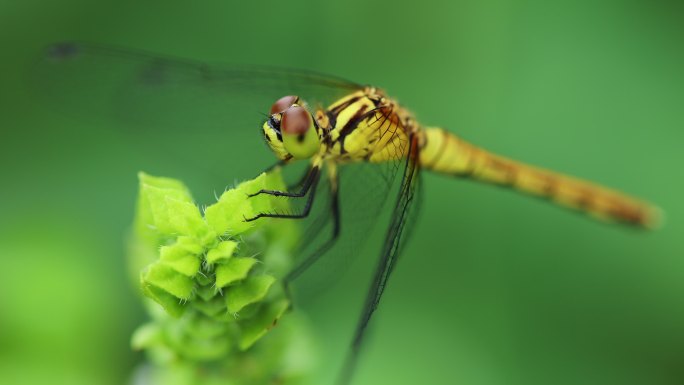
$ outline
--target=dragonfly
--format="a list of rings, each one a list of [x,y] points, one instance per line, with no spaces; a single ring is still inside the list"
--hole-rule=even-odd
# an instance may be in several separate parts
[[[389,212],[384,236],[339,382],[344,385],[351,381],[369,323],[376,310],[415,221],[421,189],[421,176],[424,171],[505,187],[595,219],[645,229],[653,228],[658,222],[658,209],[649,203],[597,184],[507,158],[470,143],[446,129],[422,125],[410,111],[380,88],[312,71],[265,66],[213,65],[126,48],[69,42],[52,45],[38,65],[39,82],[56,84],[57,97],[61,98],[63,88],[80,79],[85,96],[78,100],[83,104],[114,93],[125,103],[117,111],[129,111],[156,98],[161,101],[170,93],[182,97],[192,94],[190,103],[171,109],[167,101],[160,104],[159,115],[181,112],[190,118],[181,125],[181,131],[197,132],[215,123],[228,136],[235,134],[245,120],[254,123],[254,137],[258,131],[276,158],[276,164],[266,170],[304,164],[296,181],[285,191],[262,190],[250,196],[268,194],[301,203],[293,213],[265,212],[244,220],[255,221],[265,218],[310,221],[296,263],[283,280],[287,287],[324,258],[348,258],[355,254],[382,211]],[[270,105],[269,112],[258,120],[244,110],[247,106],[264,110]],[[162,125],[164,135],[173,130]],[[205,98],[195,96],[201,89]]]

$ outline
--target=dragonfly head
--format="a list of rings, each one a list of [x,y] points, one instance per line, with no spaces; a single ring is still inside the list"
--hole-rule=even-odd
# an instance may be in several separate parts
[[[306,159],[311,157],[321,148],[315,120],[305,104],[296,96],[285,96],[276,101],[271,108],[269,117],[262,126],[263,134],[268,145],[279,158],[284,160],[293,159]]]

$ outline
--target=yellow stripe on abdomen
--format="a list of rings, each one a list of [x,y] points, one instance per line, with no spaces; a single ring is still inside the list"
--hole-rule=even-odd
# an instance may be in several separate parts
[[[424,138],[420,156],[421,167],[443,174],[465,177],[502,186],[508,186],[527,194],[548,199],[555,204],[583,212],[600,219],[619,222],[642,227],[654,227],[658,221],[658,209],[648,204],[613,190],[585,181],[521,163],[507,158],[496,155],[475,146],[440,128],[428,128],[423,131]]]

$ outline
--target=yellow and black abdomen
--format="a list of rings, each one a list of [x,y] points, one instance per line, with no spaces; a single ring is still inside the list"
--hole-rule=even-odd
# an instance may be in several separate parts
[[[427,128],[422,132],[424,138],[420,156],[421,167],[443,174],[469,178],[498,185],[510,187],[527,194],[547,199],[556,204],[586,213],[600,219],[619,222],[642,227],[652,227],[658,223],[658,210],[651,205],[607,188],[585,181],[521,163],[507,158],[496,155],[475,146],[440,128]]]

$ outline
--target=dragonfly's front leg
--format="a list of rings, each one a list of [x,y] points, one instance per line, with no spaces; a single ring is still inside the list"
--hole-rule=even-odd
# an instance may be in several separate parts
[[[312,166],[305,174],[303,179],[298,182],[295,186],[301,186],[299,191],[295,192],[262,189],[255,193],[249,195],[249,197],[253,197],[261,194],[265,194],[275,196],[280,196],[296,198],[300,198],[306,195],[309,190],[314,182],[315,179],[318,178],[321,169],[317,166]]]
[[[287,298],[291,299],[290,287],[291,283],[322,257],[335,243],[339,237],[341,226],[339,206],[339,191],[337,188],[338,183],[336,182],[331,185],[331,204],[330,211],[332,215],[332,232],[329,239],[328,239],[314,251],[295,266],[283,279],[283,284]]]
[[[324,243],[315,251],[308,256],[290,271],[285,278],[285,283],[290,283],[295,280],[311,266],[333,246],[339,235],[340,231],[340,221],[338,197],[337,194],[333,195],[333,200],[331,209],[333,224],[332,234],[328,240]]]
[[[307,217],[311,210],[314,200],[317,185],[320,178],[320,168],[316,166],[312,166],[304,186],[301,191],[297,193],[293,193],[271,190],[260,190],[270,195],[293,197],[302,197],[306,195],[307,199],[304,207],[301,213],[293,214],[271,213],[261,213],[251,218],[244,218],[247,223],[262,218],[280,218],[299,219]],[[258,195],[259,193],[250,195],[250,197]]]

